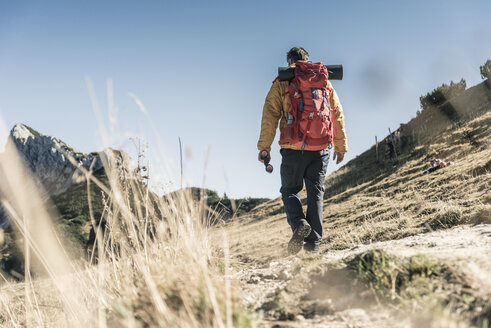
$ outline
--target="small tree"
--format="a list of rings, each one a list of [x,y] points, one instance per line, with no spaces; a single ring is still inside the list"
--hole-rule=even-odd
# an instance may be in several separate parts
[[[420,103],[422,110],[430,106],[437,106],[443,104],[444,102],[461,94],[465,91],[466,87],[466,81],[462,78],[458,83],[450,82],[450,85],[444,84],[437,88],[432,91],[432,92],[420,97]]]
[[[480,66],[480,72],[482,79],[489,79],[490,76],[491,78],[491,60],[488,59],[484,65],[482,66]]]

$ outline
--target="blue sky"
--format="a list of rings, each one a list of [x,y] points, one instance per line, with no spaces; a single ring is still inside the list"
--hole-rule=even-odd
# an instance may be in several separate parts
[[[310,1],[304,4],[297,1],[199,1],[0,1],[0,114],[5,125],[9,128],[20,121],[45,134],[55,136],[86,153],[107,147],[126,148],[135,153],[129,136],[138,136],[148,141],[153,181],[157,188],[167,190],[179,187],[178,169],[179,157],[178,138],[181,137],[185,150],[184,172],[187,185],[206,186],[234,197],[254,196],[279,197],[279,148],[275,140],[272,153],[275,172],[268,176],[258,161],[256,147],[263,103],[278,66],[285,66],[285,53],[293,46],[300,45],[308,50],[313,61],[344,65],[344,80],[333,82],[344,108],[349,144],[346,162],[373,145],[376,134],[380,139],[413,117],[419,108],[419,96],[444,83],[465,78],[468,86],[480,83],[479,68],[491,55],[491,1]],[[92,81],[107,129],[114,122],[110,139],[102,140],[86,83],[87,76]],[[113,119],[108,119],[107,79],[114,81],[114,104],[109,111]],[[130,96],[131,91],[145,104],[148,116],[141,111]],[[330,163],[329,171],[340,167]],[[163,167],[174,168],[164,173]]]

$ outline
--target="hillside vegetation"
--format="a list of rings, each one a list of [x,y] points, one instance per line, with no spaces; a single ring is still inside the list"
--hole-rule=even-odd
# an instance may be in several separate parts
[[[90,249],[94,246],[95,238],[95,227],[100,227],[101,231],[105,231],[107,223],[104,219],[104,211],[107,206],[107,193],[96,184],[85,181],[71,185],[64,193],[52,196],[46,204],[55,218],[54,223],[57,230],[70,245],[69,248],[81,259],[90,259]],[[253,208],[269,200],[265,198],[251,198],[231,199],[226,196],[220,197],[215,191],[201,188],[190,188],[160,196],[147,189],[144,181],[136,176],[130,182],[135,185],[129,190],[132,208],[135,208],[135,198],[142,197],[146,191],[153,207],[157,207],[159,202],[170,204],[181,198],[183,193],[189,193],[189,201],[194,202],[196,206],[206,206],[204,217],[207,224],[214,224],[248,212]],[[4,241],[0,248],[0,263],[4,274],[21,280],[23,275],[23,255],[16,245],[14,227],[10,225],[3,233]],[[93,177],[99,181],[106,188],[111,188],[104,167],[92,173]],[[40,134],[31,128],[28,128],[39,136]],[[140,195],[133,195],[134,191]]]

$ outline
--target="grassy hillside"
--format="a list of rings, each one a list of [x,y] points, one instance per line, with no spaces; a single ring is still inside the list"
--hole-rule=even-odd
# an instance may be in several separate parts
[[[56,222],[56,227],[65,240],[71,241],[71,249],[81,257],[86,257],[86,251],[94,242],[95,236],[90,214],[91,209],[95,223],[99,225],[105,209],[104,201],[107,201],[107,196],[102,189],[92,182],[88,191],[87,182],[82,182],[71,186],[67,191],[59,195],[53,196],[49,203],[52,207],[52,212],[58,215]],[[269,200],[264,198],[253,198],[231,199],[226,196],[220,197],[215,191],[198,188],[190,188],[191,199],[197,203],[204,199],[208,218],[212,218],[214,224],[220,219],[226,220],[236,216],[243,215],[255,207]],[[0,250],[0,260],[3,264],[3,270],[9,273],[13,270],[19,273],[23,272],[22,268],[23,256],[14,243],[14,233],[11,226],[5,233],[5,241]],[[103,168],[93,173],[93,176],[109,188],[108,176]],[[169,203],[173,203],[178,198],[182,198],[182,192],[175,192],[162,197]],[[160,197],[150,192],[149,194],[154,203],[159,202]],[[134,195],[130,195],[131,207],[135,209],[134,200]],[[134,189],[142,192],[142,185]],[[105,223],[103,219],[102,229],[105,229]],[[18,278],[20,276],[14,273]]]
[[[375,145],[326,178],[324,204],[324,232],[321,252],[350,248],[358,244],[394,239],[462,224],[491,223],[490,171],[491,167],[490,133],[491,119],[491,91],[484,82],[467,90],[461,95],[441,105],[426,108],[416,117],[378,144],[378,158]],[[259,206],[248,215],[230,222],[231,253],[236,255],[238,263],[260,262],[265,263],[286,254],[286,245],[291,233],[286,221],[281,202],[279,198]],[[421,172],[429,167],[429,162],[436,157],[456,164],[423,176]],[[302,198],[305,204],[306,195],[303,191]]]
[[[48,211],[29,174],[23,170],[20,160],[13,155],[12,162],[6,163],[4,171],[10,173],[11,178],[1,191],[10,196],[7,208],[15,226],[18,245],[25,250],[26,270],[21,267],[14,276],[18,278],[25,272],[25,281],[17,283],[2,274],[3,282],[0,286],[0,327],[79,327],[82,323],[91,327],[226,327],[251,327],[252,323],[248,313],[237,301],[236,291],[225,277],[213,255],[208,233],[209,226],[204,224],[202,207],[186,192],[176,193],[174,198],[155,197],[133,176],[119,169],[117,156],[109,156],[106,171],[110,188],[91,177],[91,185],[96,184],[101,188],[85,195],[95,195],[100,191],[103,206],[101,218],[93,218],[104,223],[104,233],[96,235],[92,266],[80,260],[71,252],[70,243],[64,235],[54,233],[60,220],[71,223],[68,227],[78,233],[84,230],[87,212],[92,210],[83,203],[93,204],[83,197],[85,184],[73,186],[66,199],[57,199],[59,207],[68,215],[64,218],[57,218]],[[14,192],[19,185],[32,193]]]
[[[90,184],[90,190],[87,189],[87,182],[82,182],[72,186],[65,192],[52,198],[53,203],[57,211],[60,215],[57,222],[61,229],[70,235],[80,246],[85,247],[89,240],[89,234],[91,227],[91,221],[89,207],[89,192],[90,194],[91,205],[94,219],[98,221],[102,216],[104,208],[102,200],[102,190],[95,184]],[[94,177],[100,180],[104,185],[108,186],[108,179],[103,168],[93,173]]]

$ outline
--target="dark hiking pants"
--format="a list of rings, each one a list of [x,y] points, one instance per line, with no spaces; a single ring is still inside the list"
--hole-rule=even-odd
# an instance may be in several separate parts
[[[306,151],[287,149],[281,149],[282,160],[281,167],[281,192],[285,210],[287,216],[287,220],[293,231],[300,224],[302,220],[306,220],[310,225],[312,230],[309,236],[304,239],[306,243],[305,248],[311,250],[317,250],[322,238],[322,230],[324,183],[330,154],[329,149],[317,151]],[[305,216],[299,194],[303,187],[305,181],[307,196],[307,211]]]

